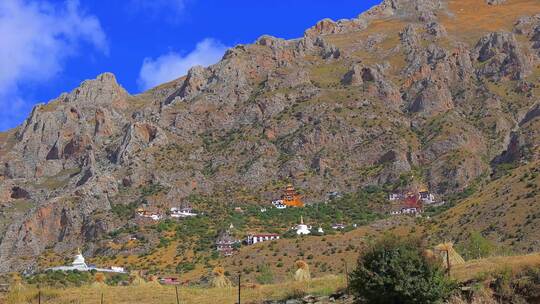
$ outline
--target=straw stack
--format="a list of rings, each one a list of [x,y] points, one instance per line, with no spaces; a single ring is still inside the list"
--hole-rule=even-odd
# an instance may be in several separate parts
[[[146,283],[144,279],[140,276],[139,272],[135,271],[133,271],[130,273],[129,280],[131,285],[136,286],[140,286]]]
[[[309,281],[311,278],[309,267],[309,266],[304,260],[300,260],[295,263],[297,269],[294,277],[296,281],[300,282]]]
[[[453,247],[453,243],[449,242],[445,243],[443,243],[436,246],[434,249],[435,252],[440,255],[443,260],[443,263],[444,267],[447,267],[447,256],[448,254],[448,259],[451,267],[452,266],[466,263],[465,262],[465,260],[457,253]]]
[[[213,278],[211,283],[213,287],[218,288],[230,288],[232,285],[230,281],[225,275],[225,271],[223,267],[219,267],[214,268],[213,271]]]
[[[94,282],[91,285],[92,288],[102,288],[107,286],[105,283],[105,279],[106,279],[105,275],[102,273],[96,273],[94,278]]]
[[[18,274],[12,276],[11,280],[11,284],[9,290],[9,292],[6,297],[7,303],[23,303],[27,300],[25,295],[27,290],[27,287],[23,284],[22,279]]]
[[[154,275],[150,275],[149,277],[148,275],[148,279],[146,283],[147,286],[161,287],[163,286],[159,283],[159,279],[158,277]]]

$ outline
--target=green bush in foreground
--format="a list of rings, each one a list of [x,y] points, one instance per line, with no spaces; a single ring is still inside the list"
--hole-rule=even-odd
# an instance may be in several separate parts
[[[454,284],[446,277],[439,260],[428,258],[424,255],[424,251],[419,241],[408,239],[401,240],[394,237],[385,237],[373,245],[371,250],[367,250],[365,254],[359,258],[357,269],[350,276],[350,284],[351,290],[368,303],[402,304],[415,303],[442,303],[450,294],[454,288]]]

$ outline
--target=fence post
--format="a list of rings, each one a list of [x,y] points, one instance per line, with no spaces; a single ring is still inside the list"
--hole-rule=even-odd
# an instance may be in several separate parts
[[[39,289],[38,292],[38,304],[41,304],[41,290]],[[39,288],[39,285],[38,287]]]
[[[450,278],[451,272],[451,265],[449,257],[449,250],[446,250],[446,256],[447,270],[447,274]]]
[[[241,274],[239,271],[238,276],[238,304],[241,304]]]
[[[101,297],[100,304],[103,304],[104,302],[104,296],[102,291],[101,293]]]
[[[347,263],[348,262],[344,261],[344,266],[346,281],[346,288],[347,294],[350,294],[349,281],[348,268]]]
[[[176,302],[177,304],[181,303],[179,301],[178,286],[176,285],[175,285],[176,297]]]

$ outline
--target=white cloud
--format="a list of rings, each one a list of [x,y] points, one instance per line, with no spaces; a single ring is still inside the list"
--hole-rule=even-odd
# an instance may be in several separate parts
[[[213,39],[208,38],[199,42],[194,50],[184,56],[180,54],[173,52],[163,55],[155,59],[149,58],[144,59],[140,72],[138,82],[140,87],[145,90],[166,82],[173,80],[186,74],[190,68],[197,65],[206,66],[216,63],[221,59],[228,47]]]
[[[0,128],[12,127],[15,122],[20,123],[20,111],[30,107],[18,96],[20,83],[35,83],[47,81],[62,71],[65,59],[76,54],[82,43],[86,43],[104,54],[108,54],[108,49],[106,37],[97,18],[82,11],[77,0],[68,0],[63,5],[53,4],[55,2],[28,0],[0,0]],[[19,111],[10,114],[10,109]]]

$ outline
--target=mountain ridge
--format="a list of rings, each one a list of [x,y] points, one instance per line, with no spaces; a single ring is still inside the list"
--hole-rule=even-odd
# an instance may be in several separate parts
[[[101,237],[128,224],[131,219],[118,217],[111,212],[113,206],[144,203],[155,207],[176,204],[194,195],[210,196],[223,204],[264,204],[273,198],[285,182],[294,182],[309,202],[321,201],[329,191],[352,192],[366,186],[390,187],[409,177],[427,185],[442,197],[458,193],[511,165],[516,166],[539,159],[537,137],[540,60],[540,6],[536,1],[516,0],[489,6],[483,1],[387,0],[356,18],[338,21],[322,20],[297,39],[285,40],[265,35],[248,45],[240,45],[228,50],[220,62],[207,68],[193,67],[187,75],[137,95],[129,95],[110,73],[105,73],[48,103],[36,106],[24,124],[0,136],[0,197],[2,201],[0,271],[19,270],[34,264],[36,258],[49,247],[60,253],[84,244],[88,253],[97,252]],[[497,19],[493,29],[484,23],[493,12],[504,13],[505,20]],[[149,187],[155,190],[150,196],[143,193]]]

